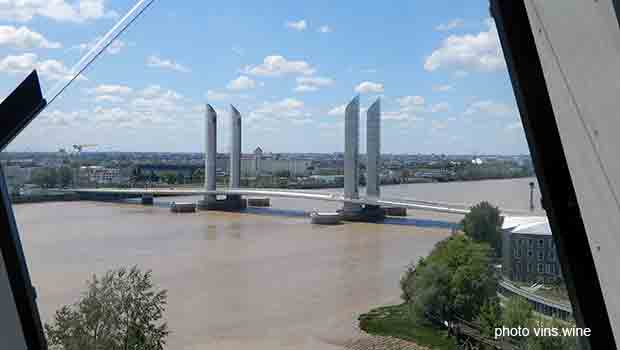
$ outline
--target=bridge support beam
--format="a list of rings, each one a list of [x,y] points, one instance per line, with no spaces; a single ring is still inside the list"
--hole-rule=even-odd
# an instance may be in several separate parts
[[[344,166],[344,198],[355,199],[359,198],[358,184],[359,180],[359,94],[348,104],[345,110],[345,143]],[[379,221],[383,219],[385,215],[382,209],[377,206],[362,206],[361,204],[345,202],[341,211],[343,219],[349,221]],[[377,101],[374,103],[374,116],[379,114]],[[380,139],[376,138],[376,148],[378,152],[378,144],[379,140]],[[378,135],[373,134],[373,138]]]
[[[241,115],[235,107],[231,105],[231,135],[230,168],[229,188],[236,189],[240,187],[241,156],[241,147],[242,143],[241,139],[242,135],[241,124]]]
[[[380,160],[380,139],[381,135],[380,122],[380,99],[377,99],[369,108],[367,112],[367,141],[366,145],[367,151],[367,160],[366,193],[367,197],[380,197],[380,180],[379,176]]]
[[[216,190],[216,167],[217,145],[217,113],[210,104],[207,104],[206,109],[205,132],[205,169],[204,173],[205,177],[204,184],[206,190],[212,191]],[[199,209],[204,210],[209,209],[216,200],[216,196],[212,194],[206,194],[203,200],[197,202],[197,206]]]
[[[205,165],[205,189],[208,191],[216,191],[216,166],[217,114],[211,105],[207,105],[206,124],[206,142]],[[229,186],[232,190],[240,188],[241,143],[241,115],[237,109],[231,105],[231,144],[230,159]],[[202,210],[238,211],[247,207],[247,201],[243,199],[240,195],[228,195],[223,199],[217,199],[217,196],[212,194],[206,194],[203,200],[198,201],[197,207]]]
[[[344,165],[344,194],[345,198],[350,198],[355,199],[359,198],[358,189],[359,178],[358,171],[359,143],[359,94],[346,106],[345,113],[345,142]],[[353,203],[344,203],[343,208],[343,216],[350,217],[357,215],[361,210],[361,205]]]

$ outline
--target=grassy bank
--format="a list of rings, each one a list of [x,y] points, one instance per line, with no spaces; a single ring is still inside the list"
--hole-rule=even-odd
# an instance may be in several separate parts
[[[361,329],[370,334],[384,336],[389,336],[414,342],[419,345],[428,347],[434,350],[456,350],[456,343],[454,339],[449,337],[446,330],[439,329],[429,325],[423,324],[411,317],[406,303],[392,306],[379,307],[359,316],[359,324]]]

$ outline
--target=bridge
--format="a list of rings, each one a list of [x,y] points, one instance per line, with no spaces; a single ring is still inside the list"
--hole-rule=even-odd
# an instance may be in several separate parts
[[[288,190],[240,188],[241,176],[242,117],[240,112],[232,105],[230,106],[231,140],[230,154],[229,189],[216,189],[217,123],[217,113],[211,105],[206,104],[205,137],[205,182],[203,188],[152,188],[116,189],[112,188],[94,189],[76,189],[70,191],[78,193],[84,199],[141,197],[144,204],[152,203],[154,196],[185,196],[200,195],[204,198],[197,203],[198,208],[204,210],[238,210],[245,206],[242,196],[282,197],[335,202],[343,203],[340,213],[344,219],[354,221],[377,221],[385,217],[385,208],[390,207],[464,215],[469,212],[469,205],[464,205],[395,198],[382,198],[380,192],[380,141],[381,113],[379,98],[367,110],[366,127],[367,133],[366,196],[360,196],[358,189],[360,175],[359,158],[360,103],[358,95],[347,104],[344,114],[345,125],[344,132],[345,143],[344,156],[344,194],[309,192]],[[528,213],[504,209],[503,212],[524,215]]]
[[[103,188],[89,189],[74,189],[69,191],[76,193],[85,198],[93,198],[110,196],[151,198],[159,196],[228,196],[232,197],[251,196],[290,198],[332,202],[347,203],[365,206],[388,207],[394,207],[414,210],[435,212],[451,214],[464,215],[469,212],[469,205],[465,204],[449,203],[413,199],[369,197],[347,198],[342,194],[293,190],[265,189],[242,188],[234,189],[228,189],[206,190],[202,188],[133,188],[129,189],[113,188]],[[503,208],[501,213],[516,215],[531,215],[531,212]]]

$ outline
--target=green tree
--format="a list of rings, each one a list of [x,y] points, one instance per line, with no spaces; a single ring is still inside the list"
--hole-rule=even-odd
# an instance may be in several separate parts
[[[34,172],[32,176],[32,182],[35,184],[40,186],[44,188],[49,188],[56,187],[59,181],[58,171],[54,168],[42,168]]]
[[[438,316],[443,320],[453,320],[456,315],[469,320],[475,319],[485,301],[495,296],[498,282],[490,263],[491,248],[486,243],[478,243],[463,235],[457,235],[446,239],[438,243],[428,257],[418,262],[412,275],[406,282],[400,282],[403,295],[409,298],[413,310],[418,316],[426,317],[430,315]]]
[[[161,175],[161,180],[166,183],[169,184],[175,184],[177,180],[177,177],[175,173],[170,172],[166,172]]]
[[[134,266],[129,270],[125,268],[109,271],[100,279],[95,276],[88,283],[88,288],[77,303],[64,306],[57,310],[51,324],[45,324],[45,330],[51,350],[97,350],[101,349],[110,350],[132,349],[137,350],[162,350],[165,344],[165,339],[169,333],[167,323],[162,320],[167,302],[167,290],[159,290],[152,284],[152,271],[143,272]]]
[[[481,330],[484,336],[491,338],[495,336],[494,330],[502,326],[502,310],[499,301],[497,297],[494,297],[487,300],[482,306],[478,315],[477,320],[481,327]]]
[[[195,170],[192,175],[192,182],[197,183],[203,183],[205,180],[205,172],[203,168],[199,168]]]
[[[185,176],[182,172],[178,172],[176,175],[175,183],[180,184],[184,184],[185,182]]]
[[[501,227],[503,220],[500,214],[499,208],[492,206],[489,202],[483,201],[471,208],[469,213],[465,215],[465,216],[461,223],[465,234],[476,241],[488,243],[495,251],[497,256],[501,256],[501,245],[502,241],[501,236]]]
[[[502,315],[502,325],[509,328],[530,328],[534,325],[533,320],[533,307],[526,299],[517,296],[513,296],[506,301]],[[519,340],[518,336],[516,339]]]
[[[59,182],[62,187],[66,187],[70,186],[73,182],[73,171],[71,167],[67,166],[62,166],[59,170],[58,174]]]
[[[550,329],[557,329],[559,333],[555,336],[536,336],[530,335],[525,342],[525,350],[577,350],[577,337],[564,336],[560,333],[562,328],[575,326],[571,325],[557,319],[546,320],[541,317],[535,321],[535,327],[543,329],[545,328]]]

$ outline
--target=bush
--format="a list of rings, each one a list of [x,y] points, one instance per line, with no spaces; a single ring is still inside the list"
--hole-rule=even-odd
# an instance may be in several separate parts
[[[135,266],[128,270],[125,268],[109,271],[100,279],[95,276],[88,283],[88,288],[77,303],[64,306],[57,311],[52,324],[45,324],[45,329],[50,349],[77,350],[112,350],[121,349],[144,350],[161,350],[165,344],[165,339],[169,333],[167,323],[162,320],[167,302],[167,291],[155,289],[151,279],[151,270],[143,273]]]

